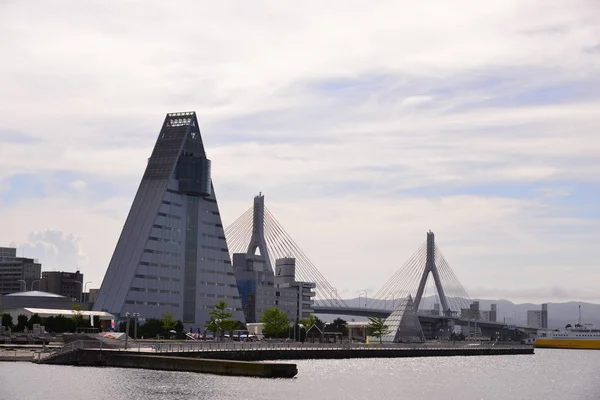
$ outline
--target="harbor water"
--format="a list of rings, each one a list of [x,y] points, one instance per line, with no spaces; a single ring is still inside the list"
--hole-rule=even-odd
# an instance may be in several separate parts
[[[445,400],[494,399],[552,399],[600,400],[600,351],[537,349],[535,355],[422,358],[382,359],[314,360],[296,360],[299,372],[295,379],[269,379],[232,377],[191,373],[111,368],[99,368],[40,365],[24,362],[0,362],[0,399],[34,399],[57,400],[82,399],[96,400],[115,399],[187,399],[234,400],[299,399],[441,399]]]

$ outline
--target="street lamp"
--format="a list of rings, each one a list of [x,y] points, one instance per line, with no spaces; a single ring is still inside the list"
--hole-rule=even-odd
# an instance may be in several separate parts
[[[365,302],[365,308],[367,305],[367,290],[361,290],[359,293],[359,309],[360,307],[360,300],[363,292],[364,292]]]
[[[129,331],[130,315],[132,315],[128,312],[126,312],[125,315],[127,319],[126,320],[126,327],[125,346],[125,350],[127,350],[128,346]]]
[[[24,287],[25,289],[21,291],[26,291],[26,281],[22,279],[19,279],[18,282],[22,282],[24,285]]]
[[[134,318],[134,339],[137,340],[138,322],[140,314],[138,313],[133,313],[132,315]]]
[[[86,283],[85,281],[84,289],[83,287],[81,298],[81,303],[83,299],[83,293],[85,293],[87,289],[87,285],[88,283],[92,283],[92,281],[87,281]],[[90,302],[89,300],[89,296],[88,294],[87,300],[88,304]]]
[[[38,280],[33,280],[31,283],[31,291],[33,291],[33,284],[36,282],[40,282],[39,278]],[[38,286],[38,291],[39,289],[39,284]]]
[[[299,323],[297,324],[298,328],[298,336],[296,339],[296,328],[294,328],[294,340],[297,341],[301,341],[301,329],[303,329],[306,327],[303,324]]]
[[[79,284],[81,287],[81,293],[79,297],[79,301],[81,304],[82,300],[83,288],[83,283],[77,280],[74,280],[74,282]]]

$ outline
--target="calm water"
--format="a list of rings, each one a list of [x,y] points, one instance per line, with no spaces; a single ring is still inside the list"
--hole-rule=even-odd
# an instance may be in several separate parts
[[[508,356],[394,359],[312,360],[298,361],[299,373],[296,379],[278,380],[232,377],[199,374],[128,369],[49,366],[18,362],[14,363],[0,362],[0,400],[17,399],[41,399],[52,400],[85,399],[97,400],[116,399],[208,399],[212,400],[273,399],[337,399],[441,399],[445,400],[496,399],[539,399],[600,400],[600,351],[560,350],[536,349],[536,355]]]

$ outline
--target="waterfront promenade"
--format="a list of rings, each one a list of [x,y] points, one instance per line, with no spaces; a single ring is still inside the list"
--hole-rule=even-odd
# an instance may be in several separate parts
[[[485,355],[534,354],[532,345],[520,345],[513,343],[483,342],[456,342],[392,343],[316,343],[282,342],[176,342],[130,341],[126,349],[123,342],[107,344],[101,341],[90,341],[80,340],[68,344],[49,354],[39,353],[38,362],[51,362],[46,357],[53,358],[78,350],[109,352],[137,353],[148,355],[167,355],[183,357],[197,357],[219,359],[231,359],[252,361],[284,359],[321,359],[399,357],[456,356]]]
[[[42,364],[115,367],[194,372],[239,376],[270,377],[294,377],[297,373],[296,364],[281,362],[264,362],[279,360],[389,358],[446,357],[453,356],[485,356],[534,354],[534,348],[529,345],[517,345],[513,343],[477,342],[371,343],[330,343],[268,342],[185,342],[129,341],[126,348],[124,341],[105,342],[100,340],[77,340],[54,350],[33,347],[4,349],[0,355],[0,361],[26,361]]]

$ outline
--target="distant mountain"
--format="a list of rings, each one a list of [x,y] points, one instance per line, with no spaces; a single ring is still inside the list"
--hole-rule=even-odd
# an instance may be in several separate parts
[[[600,304],[571,301],[573,302],[555,303],[548,303],[548,322],[549,328],[560,328],[568,324],[574,325],[578,320],[579,306],[581,306],[582,323],[593,323],[596,327],[600,327]],[[497,304],[498,316],[498,320],[501,321],[505,318],[508,323],[515,321],[517,325],[526,324],[528,310],[541,310],[541,304],[526,303],[520,304],[516,304],[508,300],[488,300],[480,299],[480,309],[488,310],[493,303]]]
[[[582,323],[593,323],[596,327],[600,327],[600,304],[571,301],[573,302],[555,303],[548,303],[548,320],[549,328],[560,328],[568,324],[574,325],[578,319],[578,306],[581,306]],[[526,303],[516,304],[508,300],[471,299],[480,301],[480,310],[489,310],[491,304],[497,304],[498,322],[504,321],[508,324],[513,324],[523,326],[527,324],[527,310],[541,310],[541,304]],[[367,299],[367,307],[387,308],[392,309],[392,301]],[[343,299],[349,307],[365,307],[365,299],[361,298],[359,303],[359,298]],[[436,300],[434,296],[428,296],[423,298],[422,303],[430,309]],[[326,305],[326,303],[321,301],[316,301],[315,305]],[[399,304],[397,299],[393,304],[397,307]],[[356,318],[356,320],[363,320],[363,318]],[[346,319],[349,317],[341,317]]]

